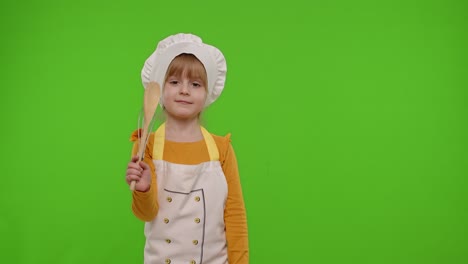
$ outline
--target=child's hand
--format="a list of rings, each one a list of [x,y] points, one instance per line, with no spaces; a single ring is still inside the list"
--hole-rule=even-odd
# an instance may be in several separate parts
[[[132,181],[136,181],[135,189],[136,191],[145,192],[149,190],[151,183],[151,176],[150,167],[146,163],[142,161],[138,162],[139,158],[138,156],[133,156],[131,160],[128,164],[126,175],[126,182],[130,185]]]

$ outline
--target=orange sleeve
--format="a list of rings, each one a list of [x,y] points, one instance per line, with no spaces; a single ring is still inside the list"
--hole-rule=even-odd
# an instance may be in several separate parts
[[[246,212],[242,191],[236,156],[230,140],[230,134],[220,140],[219,139],[220,159],[221,165],[227,181],[228,189],[228,195],[224,214],[224,218],[226,227],[226,234],[229,264],[249,264],[249,253],[248,236]]]
[[[151,169],[152,178],[151,185],[149,190],[145,192],[134,191],[132,195],[132,210],[135,216],[141,220],[147,222],[151,221],[156,217],[159,207],[157,199],[157,193],[156,176],[154,164],[152,160],[152,151],[154,142],[154,138],[152,133],[149,137],[147,145],[146,145],[144,161]],[[138,150],[138,129],[132,133],[130,140],[134,142],[132,152],[132,156],[136,155]]]

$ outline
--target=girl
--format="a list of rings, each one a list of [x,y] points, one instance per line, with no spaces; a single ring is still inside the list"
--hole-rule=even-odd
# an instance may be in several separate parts
[[[156,82],[163,89],[160,103],[163,108],[166,120],[148,139],[144,160],[138,163],[139,157],[135,155],[137,147],[138,130],[133,133],[131,140],[135,142],[133,156],[127,167],[126,176],[127,185],[136,180],[136,187],[133,193],[132,210],[135,216],[145,222],[145,230],[146,242],[144,252],[144,263],[188,263],[196,264],[239,263],[248,263],[249,259],[246,216],[236,158],[230,139],[230,135],[223,137],[211,134],[200,125],[200,112],[217,99],[224,87],[226,71],[226,63],[223,55],[217,48],[203,43],[199,37],[189,34],[177,34],[160,41],[155,51],[146,61],[142,71],[142,80],[145,87],[152,82]]]

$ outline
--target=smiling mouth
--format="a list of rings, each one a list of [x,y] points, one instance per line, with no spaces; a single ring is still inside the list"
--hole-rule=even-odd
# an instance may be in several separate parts
[[[176,103],[187,104],[192,104],[192,103],[187,101],[181,100],[175,100]]]

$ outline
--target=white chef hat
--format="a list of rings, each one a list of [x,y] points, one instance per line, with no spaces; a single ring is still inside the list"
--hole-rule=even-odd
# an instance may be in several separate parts
[[[220,95],[224,87],[226,76],[227,67],[225,59],[220,50],[213,46],[203,43],[200,37],[190,34],[179,33],[168,37],[159,42],[156,49],[146,61],[141,72],[142,83],[145,89],[150,82],[157,82],[161,88],[161,94],[162,94],[166,72],[170,64],[175,57],[183,53],[193,54],[203,65],[206,71],[208,84],[207,91],[207,97],[205,103],[205,108],[215,101]]]

